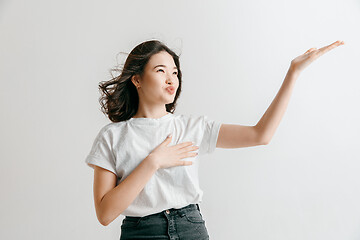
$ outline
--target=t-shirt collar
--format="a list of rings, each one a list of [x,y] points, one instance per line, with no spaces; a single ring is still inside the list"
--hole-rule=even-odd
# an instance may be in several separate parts
[[[130,123],[137,124],[147,124],[149,125],[163,122],[171,118],[174,115],[171,113],[167,112],[167,114],[161,117],[156,119],[154,118],[131,118],[127,121]]]

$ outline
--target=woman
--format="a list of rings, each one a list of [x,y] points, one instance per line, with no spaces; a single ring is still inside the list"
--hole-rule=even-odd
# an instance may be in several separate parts
[[[86,159],[86,163],[94,169],[94,199],[97,218],[102,225],[106,226],[121,214],[125,216],[121,226],[121,239],[210,239],[199,206],[203,193],[199,186],[198,174],[199,160],[202,156],[213,152],[217,148],[237,148],[268,144],[274,133],[286,109],[294,83],[302,70],[313,61],[330,50],[345,43],[340,40],[320,49],[312,48],[291,61],[290,67],[283,84],[273,102],[258,123],[254,126],[246,126],[220,123],[209,119],[205,116],[173,115],[177,100],[181,92],[182,80],[179,58],[176,54],[160,41],[153,40],[140,43],[130,53],[119,76],[98,85],[103,93],[100,103],[104,112],[112,122],[101,128]]]

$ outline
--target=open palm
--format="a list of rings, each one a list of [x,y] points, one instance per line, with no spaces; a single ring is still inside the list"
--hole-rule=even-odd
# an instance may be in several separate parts
[[[335,42],[319,49],[315,48],[312,48],[308,50],[303,54],[297,57],[291,61],[291,67],[295,70],[300,72],[312,62],[316,59],[321,56],[325,53],[339,46],[344,44],[344,42],[342,41],[337,41]]]

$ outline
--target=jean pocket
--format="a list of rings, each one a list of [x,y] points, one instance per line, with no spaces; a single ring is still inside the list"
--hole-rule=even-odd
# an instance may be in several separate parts
[[[122,222],[121,228],[128,228],[137,227],[139,224],[141,220],[141,218],[135,217],[125,217]]]
[[[206,221],[204,221],[202,216],[200,212],[201,211],[195,210],[193,211],[188,211],[184,213],[185,216],[188,221],[194,223],[203,223]]]

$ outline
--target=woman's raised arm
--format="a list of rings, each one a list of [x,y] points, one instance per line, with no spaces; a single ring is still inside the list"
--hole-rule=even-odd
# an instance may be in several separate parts
[[[222,148],[236,148],[263,145],[268,144],[272,138],[283,116],[288,104],[295,83],[301,72],[312,62],[325,53],[345,43],[342,41],[337,41],[329,45],[319,49],[313,48],[310,49],[303,54],[290,61],[292,62],[281,87],[271,104],[262,117],[255,126],[246,126],[231,124],[223,124],[220,129],[218,139],[216,146]]]

